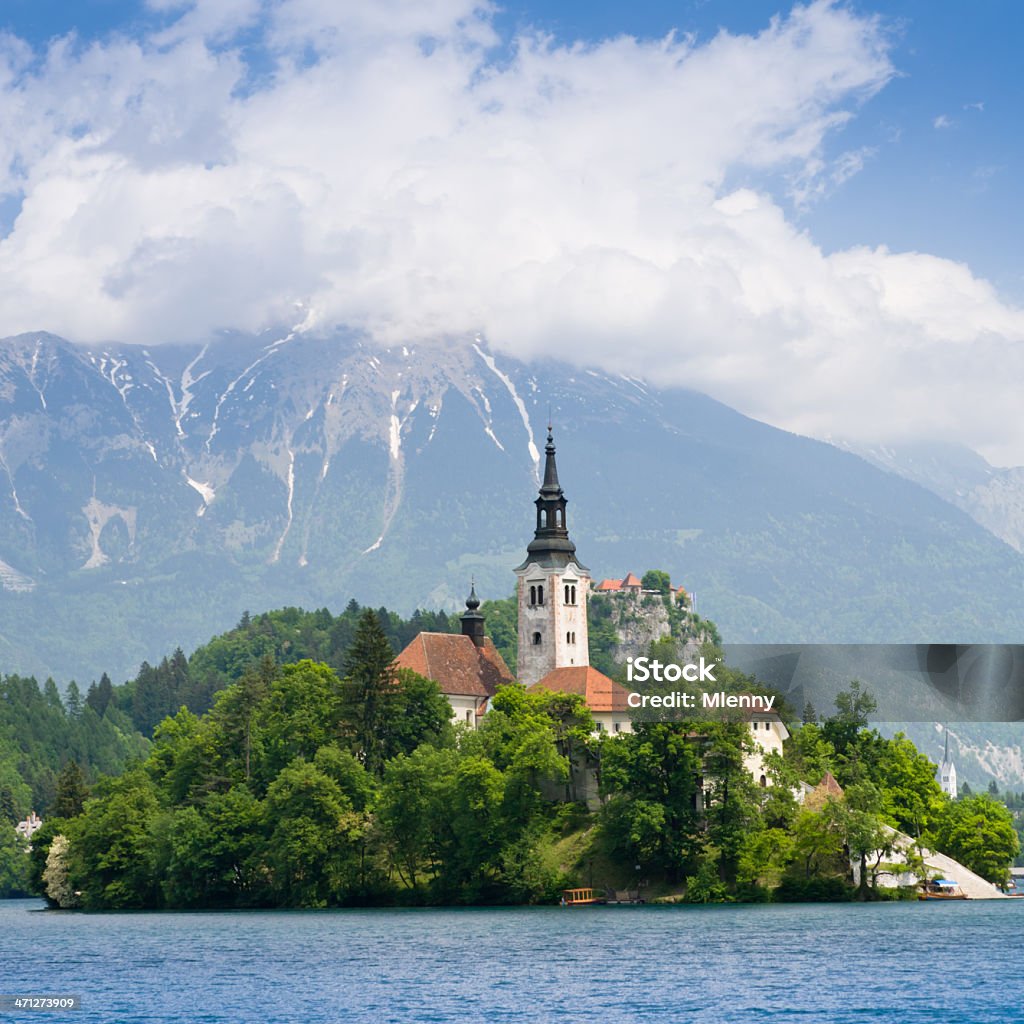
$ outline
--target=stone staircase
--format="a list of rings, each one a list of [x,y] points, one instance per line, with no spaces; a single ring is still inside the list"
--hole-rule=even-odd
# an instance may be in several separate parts
[[[1002,899],[1009,898],[995,886],[946,855],[945,854],[928,852],[924,858],[927,865],[940,871],[941,877],[955,880],[966,895],[972,899]]]

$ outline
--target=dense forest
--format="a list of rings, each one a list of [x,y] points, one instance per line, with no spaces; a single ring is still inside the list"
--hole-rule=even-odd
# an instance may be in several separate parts
[[[1006,803],[1019,815],[1024,799],[990,792],[949,801],[935,784],[935,766],[905,738],[886,739],[866,726],[872,699],[855,684],[842,696],[831,719],[791,721],[785,758],[772,761],[772,787],[758,788],[742,766],[751,738],[742,722],[639,723],[634,734],[599,739],[579,697],[501,691],[478,731],[452,728],[447,702],[432,682],[391,667],[393,656],[420,630],[455,631],[458,617],[419,611],[408,619],[352,603],[340,614],[291,608],[250,616],[187,657],[179,650],[117,687],[105,675],[84,694],[72,683],[62,700],[55,684],[10,676],[0,682],[0,896],[36,891],[59,905],[88,907],[313,906],[377,903],[525,902],[549,900],[567,883],[634,887],[639,864],[648,892],[693,900],[850,897],[853,864],[886,847],[884,825],[895,826],[999,882],[1020,847]],[[512,599],[484,604],[490,636],[514,666],[516,605]],[[799,783],[818,784],[828,771],[840,782],[846,795],[796,803]],[[47,820],[29,856],[11,826],[32,808]],[[582,771],[599,778],[602,808],[591,812],[576,799]],[[599,664],[616,639],[596,622],[591,655]],[[860,897],[879,896],[877,866],[861,873]],[[749,691],[753,681],[729,671],[724,686]],[[669,661],[677,639],[667,636],[652,652]],[[698,792],[704,774],[716,781]]]
[[[32,843],[30,886],[61,906],[87,908],[329,906],[391,904],[547,902],[569,883],[626,888],[643,884],[648,897],[673,894],[690,901],[879,897],[877,852],[891,846],[885,826],[892,825],[952,854],[989,879],[1001,882],[1018,847],[1007,808],[987,793],[951,802],[934,781],[934,765],[901,736],[889,741],[867,726],[872,700],[856,683],[840,696],[832,718],[796,724],[784,758],[771,759],[772,786],[758,788],[743,765],[751,736],[743,721],[690,721],[638,724],[635,734],[595,736],[591,716],[579,697],[505,688],[477,731],[452,726],[446,701],[432,681],[392,667],[393,649],[377,612],[360,615],[340,671],[310,659],[279,666],[269,654],[224,688],[204,716],[183,709],[157,726],[149,754],[118,777],[98,780],[89,797],[49,818]],[[596,812],[573,800],[576,776],[586,770],[598,772],[603,804]],[[817,783],[830,771],[846,791],[796,803],[797,782]],[[726,671],[725,688],[746,691],[752,681]],[[863,867],[858,890],[851,883],[854,863]]]

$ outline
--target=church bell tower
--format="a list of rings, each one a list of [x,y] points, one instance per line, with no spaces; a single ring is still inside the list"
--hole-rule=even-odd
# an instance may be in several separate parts
[[[567,500],[559,484],[552,431],[549,424],[547,438],[543,481],[536,502],[536,525],[534,539],[528,544],[526,560],[516,568],[518,613],[518,680],[528,687],[556,668],[589,665],[587,622],[587,599],[591,582],[590,571],[576,558],[576,549],[568,534],[566,515]]]

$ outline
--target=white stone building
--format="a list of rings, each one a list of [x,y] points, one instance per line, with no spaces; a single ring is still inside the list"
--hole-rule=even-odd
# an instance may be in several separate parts
[[[26,819],[18,822],[15,826],[16,833],[28,840],[41,828],[43,822],[33,810]]]
[[[751,711],[748,724],[755,747],[744,759],[745,766],[757,783],[763,787],[769,785],[769,778],[765,760],[766,756],[771,753],[782,755],[784,742],[790,735],[786,726],[779,715],[774,712]]]

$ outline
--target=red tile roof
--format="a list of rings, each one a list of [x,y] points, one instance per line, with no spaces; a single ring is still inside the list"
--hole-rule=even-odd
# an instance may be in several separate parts
[[[597,591],[617,591],[621,589],[623,581],[614,579],[605,579],[594,589]]]
[[[624,579],[623,579],[621,584],[623,588],[641,588],[642,581],[630,571]]]
[[[490,638],[485,638],[483,646],[478,648],[467,635],[420,632],[396,658],[396,667],[410,669],[436,682],[443,693],[456,696],[492,697],[498,686],[514,682],[514,678]]]
[[[583,696],[591,712],[628,712],[627,700],[630,690],[590,666],[570,666],[552,670],[529,689],[543,688],[554,692],[571,693]]]

